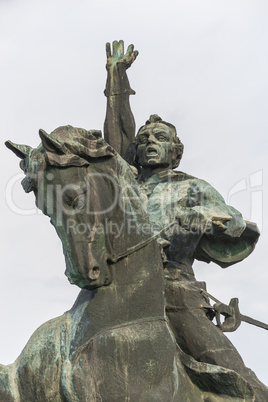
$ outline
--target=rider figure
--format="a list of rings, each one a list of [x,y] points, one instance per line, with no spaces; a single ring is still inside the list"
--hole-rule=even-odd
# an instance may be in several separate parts
[[[147,209],[152,226],[156,232],[161,232],[160,243],[163,249],[163,256],[165,280],[166,314],[177,341],[182,350],[199,361],[218,365],[236,371],[251,384],[260,400],[268,400],[268,390],[257,378],[254,372],[247,368],[236,349],[222,331],[211,320],[213,316],[213,309],[200,290],[205,288],[205,283],[196,281],[192,266],[195,259],[207,262],[213,261],[224,268],[245,259],[253,250],[260,234],[256,225],[243,220],[242,215],[232,207],[226,205],[220,194],[206,182],[182,172],[174,170],[179,164],[183,151],[183,146],[177,135],[175,127],[171,124],[164,121],[157,115],[152,115],[144,126],[140,128],[135,139],[135,124],[129,101],[129,95],[136,93],[131,89],[126,72],[138,55],[131,44],[124,55],[124,41],[114,41],[113,46],[113,54],[107,43],[107,81],[105,93],[107,100],[107,108],[104,129],[104,138],[127,161],[138,168],[137,180],[147,199]]]

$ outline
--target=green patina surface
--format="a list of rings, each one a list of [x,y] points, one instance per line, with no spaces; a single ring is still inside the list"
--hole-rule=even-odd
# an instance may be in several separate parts
[[[175,126],[152,114],[135,138],[135,123],[129,102],[129,95],[133,94],[126,72],[139,54],[131,44],[125,54],[123,41],[115,41],[112,48],[107,44],[107,81],[105,91],[107,106],[103,141],[100,131],[63,126],[49,134],[40,129],[41,145],[35,149],[25,145],[5,143],[21,160],[20,165],[26,175],[22,183],[26,192],[34,191],[37,205],[51,220],[62,242],[66,263],[66,274],[70,282],[83,288],[70,311],[42,325],[33,335],[16,361],[10,366],[0,365],[0,401],[30,402],[35,401],[101,401],[108,402],[131,401],[135,402],[170,401],[189,402],[260,401],[268,400],[268,390],[244,364],[239,354],[220,329],[211,320],[215,312],[200,289],[206,289],[206,283],[196,281],[192,266],[195,259],[207,262],[214,262],[224,268],[243,260],[253,251],[259,235],[256,225],[245,221],[237,210],[227,205],[219,193],[205,181],[174,170],[179,165],[183,151],[183,145],[177,135]]]

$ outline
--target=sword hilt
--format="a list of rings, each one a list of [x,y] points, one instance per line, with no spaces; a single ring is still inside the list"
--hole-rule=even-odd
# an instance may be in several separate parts
[[[216,318],[217,326],[224,332],[232,332],[234,331],[240,326],[241,322],[241,316],[238,305],[239,301],[238,298],[232,298],[230,301],[229,305],[227,305],[223,303],[217,303],[214,305],[214,309],[216,313]],[[226,316],[225,317],[224,321],[222,323],[220,316],[222,315]]]
[[[232,332],[236,330],[240,326],[241,322],[241,316],[238,305],[239,301],[238,298],[231,298],[229,305],[224,304],[203,289],[199,291],[208,297],[212,300],[216,302],[213,306],[214,310],[215,310],[217,326],[224,332]],[[221,316],[222,314],[225,318],[223,322],[221,320]]]
[[[229,305],[224,304],[203,289],[199,291],[212,300],[216,302],[213,306],[216,316],[217,326],[224,332],[232,332],[236,330],[240,325],[242,321],[259,327],[268,330],[268,324],[259,321],[247,316],[241,314],[239,310],[238,304],[239,302],[238,298],[231,298]],[[221,316],[222,314],[225,318],[223,322],[221,322]]]

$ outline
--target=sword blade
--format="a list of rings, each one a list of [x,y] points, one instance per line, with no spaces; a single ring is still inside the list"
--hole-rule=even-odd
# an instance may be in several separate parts
[[[240,317],[241,315],[241,320],[252,325],[254,325],[264,329],[268,330],[268,325],[264,323],[247,316],[241,314]]]

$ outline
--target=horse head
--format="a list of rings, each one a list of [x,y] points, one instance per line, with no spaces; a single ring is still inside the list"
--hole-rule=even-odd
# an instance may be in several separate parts
[[[151,235],[148,224],[148,219],[136,181],[129,166],[101,137],[101,132],[94,130],[89,131],[71,126],[64,126],[56,129],[51,134],[47,134],[44,130],[40,130],[41,144],[36,148],[24,145],[20,145],[7,141],[6,146],[10,149],[21,159],[20,166],[26,175],[21,184],[26,192],[34,191],[37,206],[44,214],[49,216],[62,242],[66,263],[66,269],[65,273],[71,283],[83,288],[90,289],[111,284],[112,278],[109,266],[123,256],[127,256],[128,250],[134,250],[151,239]],[[147,225],[144,231],[144,224]]]

